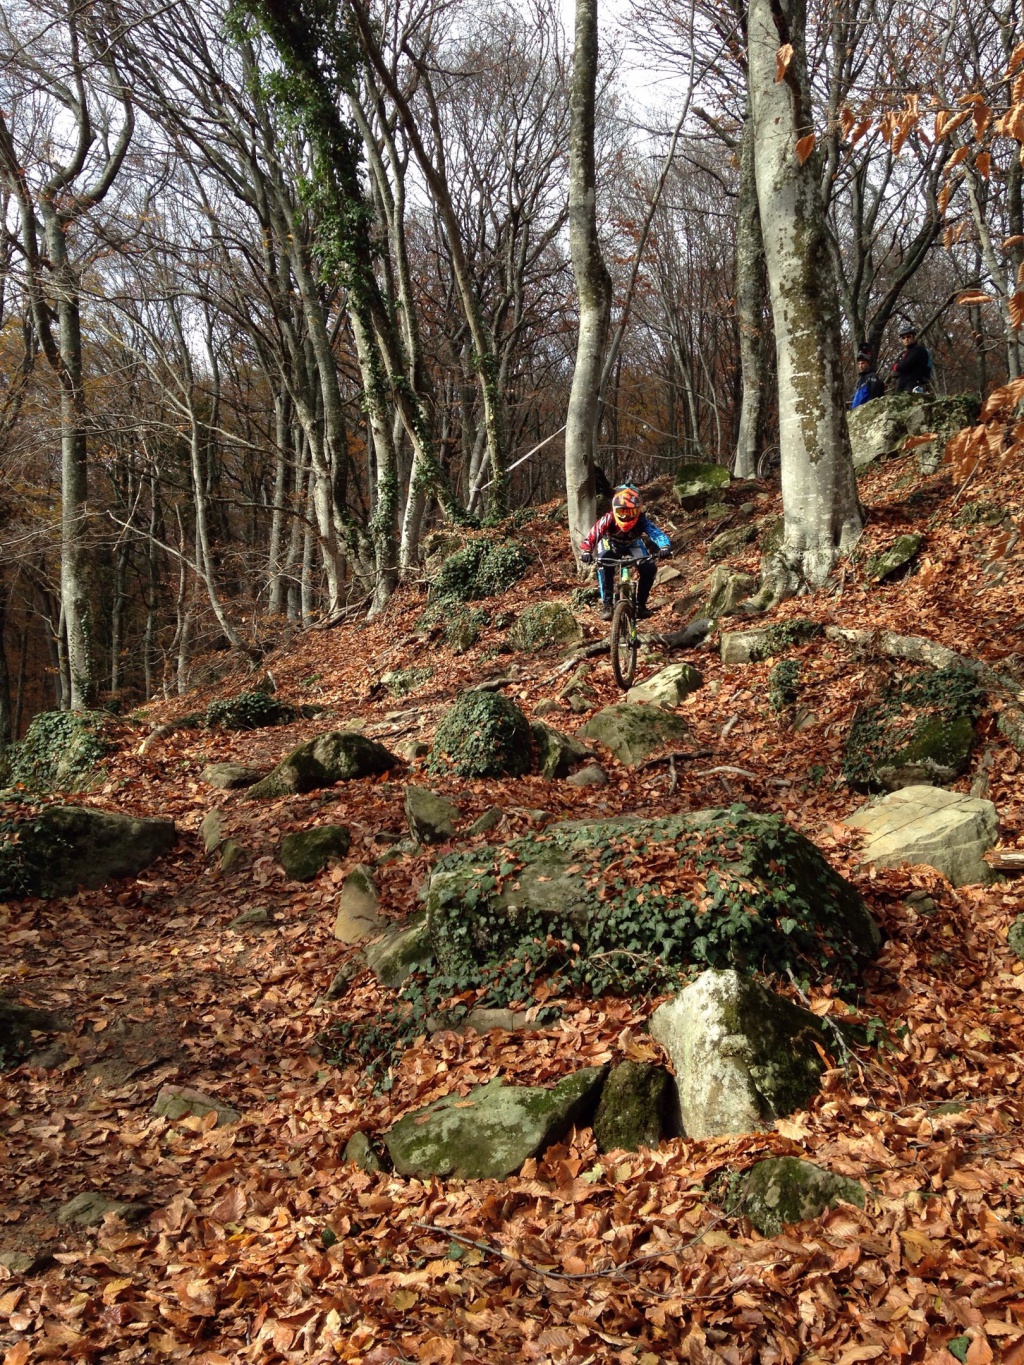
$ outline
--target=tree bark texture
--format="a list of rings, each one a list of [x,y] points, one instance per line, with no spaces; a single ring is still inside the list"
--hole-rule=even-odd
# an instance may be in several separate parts
[[[569,182],[569,230],[571,258],[579,309],[579,328],[577,350],[567,414],[565,438],[565,469],[570,537],[574,553],[596,518],[595,449],[600,415],[599,388],[609,331],[612,287],[597,234],[595,147],[595,108],[598,53],[598,0],[576,0],[574,57],[570,95]]]
[[[741,377],[741,400],[738,433],[733,472],[736,478],[751,479],[756,475],[764,424],[764,410],[767,285],[755,170],[754,125],[748,108],[743,130],[737,212],[735,289]]]
[[[785,527],[782,549],[771,569],[774,597],[795,591],[802,581],[815,588],[825,581],[838,555],[852,548],[863,525],[847,431],[841,357],[839,304],[820,190],[820,158],[812,150],[800,164],[796,144],[813,135],[805,44],[806,11],[804,0],[751,0],[749,11],[749,75],[756,183],[776,341],[783,503]],[[776,77],[782,48],[793,52],[781,80]]]

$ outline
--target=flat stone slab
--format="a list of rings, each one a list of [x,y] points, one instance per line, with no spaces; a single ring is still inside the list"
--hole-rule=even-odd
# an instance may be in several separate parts
[[[703,686],[703,677],[697,669],[686,663],[678,663],[669,665],[650,678],[630,689],[626,694],[626,703],[648,703],[669,708],[676,706],[691,693]]]
[[[992,802],[929,786],[908,786],[869,803],[846,819],[845,825],[866,832],[862,852],[863,864],[886,868],[924,864],[944,874],[954,887],[991,881],[992,871],[983,856],[996,842],[998,817]]]
[[[434,1176],[452,1176],[469,1179],[503,1179],[519,1170],[524,1162],[564,1136],[571,1126],[591,1120],[605,1075],[605,1068],[587,1068],[565,1078],[552,1088],[506,1086],[499,1078],[472,1090],[464,1099],[457,1091],[400,1120],[384,1137],[397,1174],[425,1179]]]
[[[217,1127],[241,1120],[241,1113],[218,1099],[193,1088],[168,1084],[161,1087],[150,1113],[175,1121],[191,1115],[203,1117],[214,1110],[217,1115]]]

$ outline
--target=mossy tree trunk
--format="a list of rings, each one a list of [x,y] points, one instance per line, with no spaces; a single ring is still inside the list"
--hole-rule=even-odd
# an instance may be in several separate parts
[[[803,582],[813,588],[823,585],[839,555],[853,548],[863,524],[846,424],[838,296],[819,184],[820,158],[812,148],[814,135],[805,46],[806,0],[750,0],[748,44],[750,105],[753,120],[755,174],[776,340],[783,502],[785,526],[782,550],[766,568],[763,596],[777,599],[795,592]]]

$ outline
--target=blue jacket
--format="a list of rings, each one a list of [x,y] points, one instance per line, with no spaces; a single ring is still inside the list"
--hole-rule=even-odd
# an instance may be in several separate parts
[[[884,395],[885,391],[885,384],[874,371],[868,371],[862,376],[859,384],[855,391],[850,405],[852,410]]]

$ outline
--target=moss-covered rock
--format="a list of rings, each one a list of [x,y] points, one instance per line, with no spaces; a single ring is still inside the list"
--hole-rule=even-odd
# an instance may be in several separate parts
[[[890,684],[876,704],[861,711],[850,729],[844,752],[843,773],[848,783],[860,791],[891,790],[924,783],[939,785],[951,781],[966,769],[975,739],[974,727],[981,710],[983,692],[973,675],[960,667],[926,669]]]
[[[869,559],[865,566],[865,575],[870,581],[881,582],[909,564],[916,556],[924,539],[922,535],[915,533],[900,535],[890,547]]]
[[[768,677],[768,693],[769,703],[773,710],[779,713],[787,712],[795,706],[799,692],[799,683],[801,672],[800,663],[794,659],[783,659],[772,668]]]
[[[332,859],[341,859],[347,856],[351,843],[351,836],[349,827],[329,824],[287,834],[281,841],[279,856],[282,867],[290,879],[298,881],[310,881],[324,869]]]
[[[70,793],[91,790],[105,778],[102,761],[112,747],[115,718],[107,711],[51,711],[36,713],[22,741],[9,749],[6,782],[34,792],[58,791]]]
[[[388,691],[391,696],[398,698],[404,697],[428,681],[433,675],[433,669],[427,666],[397,670],[392,670],[384,673],[381,678],[381,685]]]
[[[447,555],[431,580],[430,598],[464,602],[494,596],[506,590],[522,577],[529,565],[529,559],[522,547],[513,540],[498,540],[490,538],[477,538],[469,541],[454,553]]]
[[[414,972],[431,967],[435,958],[426,917],[420,915],[389,931],[379,942],[370,945],[365,952],[366,964],[382,985],[391,988],[399,987]]]
[[[252,787],[264,774],[259,770],[232,762],[223,762],[206,765],[201,774],[201,781],[222,790],[232,790]]]
[[[728,468],[720,464],[695,462],[682,465],[676,477],[673,492],[683,506],[706,500],[728,486],[731,480]]]
[[[686,1136],[697,1139],[756,1131],[801,1108],[817,1092],[825,1065],[820,1051],[830,1044],[823,1021],[734,969],[706,971],[674,999],[659,1007],[650,1019],[650,1032],[669,1052],[676,1078],[682,1127]]]
[[[1024,914],[1016,917],[1008,932],[1007,939],[1008,945],[1018,958],[1024,960]]]
[[[435,773],[454,772],[464,777],[519,776],[528,771],[530,764],[530,726],[524,714],[512,701],[499,693],[472,691],[462,693],[444,715],[438,727],[428,763],[429,768]]]
[[[398,763],[398,759],[382,745],[355,731],[333,731],[298,746],[267,776],[247,790],[248,799],[259,799],[304,793],[345,781],[376,775],[388,771]]]
[[[216,1113],[216,1126],[223,1126],[241,1121],[241,1114],[236,1109],[215,1097],[193,1088],[170,1082],[161,1088],[150,1111],[155,1116],[164,1117],[173,1122],[191,1116],[203,1118],[212,1113]]]
[[[555,824],[540,834],[446,856],[435,865],[425,889],[430,939],[442,972],[479,983],[494,966],[528,961],[534,974],[559,961],[582,988],[636,990],[683,979],[709,965],[850,979],[877,948],[881,937],[858,892],[829,866],[817,849],[782,820],[737,808],[684,814],[657,820],[629,819]],[[662,889],[657,867],[671,873]]]
[[[421,786],[409,785],[406,789],[404,801],[405,815],[412,835],[419,843],[432,844],[445,842],[454,836],[456,822],[459,816],[458,808],[449,800]]]
[[[621,702],[605,708],[593,715],[579,731],[580,736],[599,742],[609,749],[620,762],[627,766],[636,766],[658,750],[681,743],[690,736],[689,727],[682,718],[656,705]]]
[[[721,532],[712,539],[706,550],[707,556],[713,561],[717,562],[738,554],[756,538],[757,528],[753,524],[747,523]]]
[[[594,757],[593,752],[579,741],[539,721],[533,721],[530,727],[537,753],[537,768],[542,777],[551,780],[567,777],[575,766]]]
[[[863,1210],[866,1202],[865,1190],[859,1183],[795,1157],[771,1157],[758,1162],[733,1186],[727,1212],[746,1216],[763,1236],[778,1236],[785,1226],[816,1217],[839,1202],[850,1203]]]
[[[785,653],[790,649],[802,646],[821,633],[823,627],[818,623],[800,617],[770,626],[764,626],[742,631],[723,632],[721,636],[721,657],[724,663],[736,664],[762,661]]]
[[[32,816],[0,820],[0,901],[28,896],[56,897],[72,894],[78,887],[97,888],[113,877],[135,876],[172,848],[178,837],[172,820],[135,818],[90,807],[49,806]]]
[[[525,609],[508,632],[508,644],[518,652],[536,653],[548,647],[557,646],[564,648],[580,644],[583,638],[582,629],[572,612],[559,602],[548,602],[534,605]]]
[[[605,1073],[603,1068],[588,1068],[565,1078],[551,1089],[506,1086],[499,1078],[470,1091],[464,1098],[457,1091],[402,1119],[384,1136],[388,1151],[398,1174],[425,1179],[436,1176],[470,1179],[504,1179],[518,1171],[524,1162],[564,1136],[573,1125],[581,1126],[591,1119]]]
[[[644,1147],[657,1147],[662,1137],[669,1090],[669,1077],[664,1068],[648,1062],[625,1061],[613,1068],[602,1091],[593,1126],[599,1150],[603,1152],[620,1149],[634,1151]]]
[[[900,453],[908,438],[933,433],[936,439],[915,449],[922,472],[934,472],[940,462],[950,435],[977,422],[980,404],[976,395],[964,394],[941,397],[926,394],[894,393],[861,406],[847,415],[854,466],[859,473],[879,458]]]

